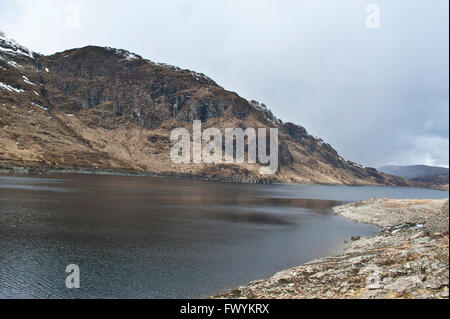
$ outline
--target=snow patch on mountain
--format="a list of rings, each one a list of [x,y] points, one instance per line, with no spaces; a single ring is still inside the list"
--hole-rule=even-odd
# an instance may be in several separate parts
[[[361,168],[361,169],[366,167],[362,165],[351,161],[347,161],[348,164],[354,167]]]
[[[32,101],[32,105],[36,106],[37,107],[38,107],[43,110],[48,111],[48,108],[43,107],[40,105],[33,102]]]
[[[142,57],[136,54],[126,50],[122,49],[117,49],[109,47],[105,47],[105,49],[112,52],[125,60],[130,61],[136,60],[138,59],[142,59]]]
[[[107,50],[111,52],[120,57],[122,61],[126,61],[143,60],[148,63],[168,68],[173,70],[182,72],[187,73],[197,80],[200,81],[206,81],[217,86],[216,82],[204,74],[189,70],[182,69],[179,67],[164,63],[155,62],[147,59],[143,59],[141,56],[126,50],[122,49],[117,49],[109,47],[103,47]]]
[[[10,54],[28,56],[26,57],[34,58],[34,52],[33,52],[29,50],[25,47],[19,44],[14,40],[7,37],[4,32],[0,31],[0,51],[3,52]]]
[[[22,89],[18,89],[11,86],[2,82],[0,82],[0,89],[9,90],[7,91],[13,92],[13,91],[17,93],[22,93],[25,91]]]
[[[214,85],[217,85],[217,83],[209,77],[202,73],[196,72],[191,70],[185,69],[165,63],[158,62],[154,62],[150,60],[145,60],[148,62],[153,64],[171,69],[175,71],[184,72],[182,73],[187,73],[191,76],[197,80],[201,80],[206,81]]]
[[[275,117],[270,109],[263,103],[253,100],[249,101],[248,101],[250,105],[254,107],[254,108],[262,113],[266,119],[276,125],[278,125],[280,121]]]
[[[36,86],[36,84],[32,83],[27,77],[23,75],[23,79],[25,83],[33,86]]]
[[[19,69],[23,68],[22,66],[14,61],[8,61],[7,63],[13,67],[17,69]]]

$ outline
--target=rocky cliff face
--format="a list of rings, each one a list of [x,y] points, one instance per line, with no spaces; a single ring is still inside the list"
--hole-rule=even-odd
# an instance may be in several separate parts
[[[0,163],[4,166],[18,165],[39,168],[81,168],[125,170],[173,175],[196,176],[213,179],[249,182],[270,181],[339,184],[354,184],[409,185],[410,181],[380,173],[375,170],[345,160],[328,144],[308,134],[303,127],[278,120],[264,104],[245,100],[235,93],[225,90],[205,75],[171,66],[152,62],[125,50],[90,46],[45,56],[30,51],[0,33]],[[203,164],[176,165],[169,160],[169,153],[172,143],[169,138],[171,129],[182,126],[191,129],[192,120],[201,120],[204,127],[216,127],[222,130],[226,127],[279,127],[279,169],[275,175],[268,177],[259,176],[258,164],[207,165]]]

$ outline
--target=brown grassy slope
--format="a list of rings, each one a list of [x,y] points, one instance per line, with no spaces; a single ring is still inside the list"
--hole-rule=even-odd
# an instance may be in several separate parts
[[[87,167],[111,169],[126,169],[156,173],[195,175],[205,175],[219,179],[231,175],[241,175],[239,181],[245,181],[247,176],[252,181],[264,178],[258,174],[259,166],[246,164],[239,165],[173,164],[169,158],[169,151],[172,144],[169,138],[171,129],[181,126],[190,129],[193,119],[202,119],[204,128],[213,126],[222,130],[226,127],[278,127],[280,132],[279,141],[279,172],[269,178],[276,181],[309,183],[350,184],[411,185],[410,181],[379,173],[375,169],[365,168],[341,158],[331,146],[309,135],[303,127],[288,123],[283,123],[264,110],[256,103],[250,103],[233,92],[225,90],[204,75],[130,56],[126,51],[96,47],[88,47],[45,56],[28,57],[0,51],[0,81],[24,92],[18,92],[0,88],[0,163],[6,165],[45,166],[60,168],[69,167]]]

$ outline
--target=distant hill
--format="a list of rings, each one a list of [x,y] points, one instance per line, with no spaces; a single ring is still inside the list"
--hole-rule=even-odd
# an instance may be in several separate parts
[[[398,176],[420,182],[424,182],[438,184],[443,185],[449,183],[449,170],[448,168],[432,166],[422,165],[412,165],[408,166],[388,166],[380,167],[379,170],[384,173],[393,175]]]

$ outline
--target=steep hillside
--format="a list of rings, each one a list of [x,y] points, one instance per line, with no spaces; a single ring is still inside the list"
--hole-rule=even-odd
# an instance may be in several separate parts
[[[308,134],[303,127],[290,123],[284,123],[273,116],[266,106],[255,101],[247,101],[235,93],[225,90],[205,75],[171,66],[152,62],[128,51],[92,46],[67,51],[46,56],[31,52],[0,33],[0,166],[5,167],[20,166],[42,170],[57,168],[108,170],[123,170],[244,182],[273,181],[310,183],[351,184],[412,185],[410,181],[380,173],[372,168],[366,168],[341,158],[330,145]],[[274,176],[259,176],[259,164],[175,164],[170,161],[169,154],[172,143],[169,138],[171,129],[182,126],[191,130],[192,120],[201,120],[204,128],[217,127],[223,131],[227,127],[279,127],[279,170]]]

